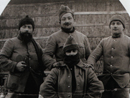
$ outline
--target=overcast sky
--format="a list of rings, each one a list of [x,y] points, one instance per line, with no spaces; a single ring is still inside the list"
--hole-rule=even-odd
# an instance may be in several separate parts
[[[120,0],[122,4],[123,4],[129,15],[130,17],[130,0]],[[7,4],[8,4],[10,0],[0,0],[0,16],[1,14],[5,8]]]

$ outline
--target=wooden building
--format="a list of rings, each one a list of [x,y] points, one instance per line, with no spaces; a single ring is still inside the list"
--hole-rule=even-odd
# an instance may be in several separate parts
[[[28,15],[33,18],[33,19],[35,23],[35,38],[40,44],[44,49],[46,42],[46,41],[49,35],[60,29],[59,21],[58,12],[59,9],[62,4],[65,5],[69,6],[75,13],[76,29],[88,36],[92,51],[95,48],[102,38],[106,37],[110,35],[111,35],[108,24],[109,24],[109,19],[112,15],[117,14],[119,14],[125,17],[126,23],[126,29],[125,33],[130,36],[130,19],[128,14],[122,5],[119,0],[11,0],[5,9],[0,17],[0,49],[2,48],[5,41],[10,38],[15,37],[17,36],[19,20],[27,15]],[[102,62],[100,61],[96,64],[95,71],[95,72],[100,73],[102,72]]]

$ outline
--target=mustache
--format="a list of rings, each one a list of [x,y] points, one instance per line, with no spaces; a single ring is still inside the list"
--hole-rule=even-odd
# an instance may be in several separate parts
[[[63,24],[67,26],[72,24],[70,22],[67,22]]]
[[[23,32],[20,33],[30,33],[27,31]]]

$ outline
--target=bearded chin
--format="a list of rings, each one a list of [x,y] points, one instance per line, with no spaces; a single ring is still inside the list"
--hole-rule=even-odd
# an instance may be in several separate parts
[[[32,34],[27,32],[23,32],[25,33],[20,33],[20,37],[23,42],[26,43],[30,42],[32,39]]]

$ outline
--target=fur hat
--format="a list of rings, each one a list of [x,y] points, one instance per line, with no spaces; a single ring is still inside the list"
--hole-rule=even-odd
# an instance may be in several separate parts
[[[74,18],[74,14],[72,10],[71,12],[71,10],[68,6],[62,5],[61,6],[59,10],[59,21],[63,15],[67,13],[71,13]]]
[[[123,17],[120,15],[115,15],[110,18],[109,26],[110,28],[111,22],[117,20],[115,21],[120,21],[125,29],[125,21],[124,17]]]
[[[73,36],[70,35],[67,39],[63,47],[64,52],[68,51],[69,50],[73,50],[74,49],[79,50],[79,49],[78,45],[73,37]]]
[[[31,24],[33,28],[34,31],[34,21],[27,15],[28,16],[24,16],[26,17],[20,20],[18,29],[20,30],[21,26],[25,25],[26,24]]]

